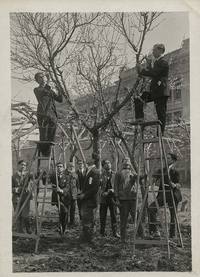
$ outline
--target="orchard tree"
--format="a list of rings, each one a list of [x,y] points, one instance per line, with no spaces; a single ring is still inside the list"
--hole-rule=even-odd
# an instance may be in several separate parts
[[[121,86],[121,78],[115,87],[115,99],[114,104],[110,107],[106,98],[106,92],[116,77],[120,67],[125,66],[126,57],[123,56],[121,40],[123,36],[133,52],[133,57],[138,62],[140,61],[143,45],[146,36],[151,29],[160,13],[148,13],[85,13],[11,13],[11,49],[12,71],[13,77],[26,81],[31,81],[36,71],[48,72],[50,76],[52,84],[61,91],[66,100],[67,108],[73,112],[75,119],[89,131],[93,138],[93,149],[99,162],[99,139],[101,130],[105,130],[110,126],[115,128],[115,134],[121,137],[121,133],[114,118],[117,113],[128,103],[138,87],[139,81],[137,80],[134,86],[131,90],[124,91],[124,97],[119,99],[119,93]],[[92,96],[93,112],[87,116],[78,109],[74,100],[74,95],[81,94]]]

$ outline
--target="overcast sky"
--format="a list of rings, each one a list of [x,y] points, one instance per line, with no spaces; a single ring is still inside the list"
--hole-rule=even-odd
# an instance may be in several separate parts
[[[160,20],[161,21],[160,25],[151,32],[149,34],[146,38],[144,45],[143,52],[145,54],[150,51],[151,47],[156,43],[164,43],[166,48],[166,53],[170,52],[181,47],[182,40],[189,37],[189,22],[188,13],[178,12],[168,12],[170,13],[165,13],[161,15]],[[34,86],[36,86],[34,82],[29,84],[26,84],[12,79],[12,100],[23,101],[29,101],[32,103],[37,104],[36,100],[33,94],[33,90]]]

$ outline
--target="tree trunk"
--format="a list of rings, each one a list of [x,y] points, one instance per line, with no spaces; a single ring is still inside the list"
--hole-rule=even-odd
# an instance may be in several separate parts
[[[101,149],[99,148],[101,148],[100,143],[100,136],[99,131],[100,130],[96,129],[92,132],[93,142],[93,156],[94,162],[97,168],[99,169],[100,168],[101,152],[100,154]]]

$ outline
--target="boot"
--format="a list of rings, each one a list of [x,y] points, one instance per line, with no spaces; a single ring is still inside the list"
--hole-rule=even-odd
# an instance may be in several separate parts
[[[113,235],[114,237],[119,239],[120,237],[120,236],[117,232],[117,226],[115,225],[113,225],[112,228]]]

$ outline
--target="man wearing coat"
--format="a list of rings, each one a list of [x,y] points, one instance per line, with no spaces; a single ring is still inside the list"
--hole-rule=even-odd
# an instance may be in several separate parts
[[[28,176],[27,168],[27,164],[24,160],[20,160],[18,163],[18,171],[13,174],[12,179],[12,199],[14,212],[16,209],[18,205],[20,207],[19,208],[18,212],[26,200],[26,203],[17,220],[17,232],[23,233],[25,230],[27,233],[31,233],[30,222],[29,216],[30,210],[30,201],[32,198],[32,193],[30,193],[30,189],[29,185],[31,180],[31,176],[30,175]],[[22,192],[24,186],[25,184],[25,187],[23,193]]]
[[[83,184],[85,176],[85,171],[83,162],[80,159],[78,162],[78,168],[76,172],[77,176],[77,186],[78,194],[80,194],[82,189]],[[77,202],[77,203],[79,214],[79,218],[81,221],[81,201],[78,197]]]
[[[81,217],[82,229],[82,233],[80,237],[80,242],[91,243],[93,242],[93,238],[95,219],[95,209],[97,206],[97,195],[99,187],[100,179],[100,175],[99,170],[97,170],[95,165],[93,163],[93,158],[92,160],[88,162],[88,165],[82,186],[81,192],[78,196],[78,199],[82,200],[81,201]]]
[[[126,241],[126,231],[128,219],[129,214],[131,214],[133,221],[135,217],[136,201],[136,190],[135,188],[137,176],[132,173],[131,167],[131,163],[129,158],[124,158],[122,166],[122,170],[116,173],[115,178],[114,185],[114,189],[117,201],[119,203],[120,209],[120,232],[121,240],[124,244]]]
[[[63,100],[63,98],[60,90],[58,88],[58,94],[55,93],[49,85],[49,77],[47,74],[46,76],[41,72],[39,72],[35,74],[35,80],[39,85],[38,87],[34,88],[34,93],[38,102],[37,113],[37,119],[39,128],[40,140],[41,141],[51,142],[55,140],[56,129],[57,125],[57,114],[55,102],[56,101],[61,103]],[[43,155],[49,155],[49,149],[50,151],[49,145],[42,145],[40,149]]]
[[[167,156],[169,168],[169,176],[168,178],[167,168],[163,168],[164,180],[164,185],[166,200],[170,213],[170,218],[171,218],[169,234],[170,238],[173,238],[175,235],[175,213],[177,209],[178,204],[182,199],[182,197],[180,189],[180,178],[179,173],[176,168],[177,156],[177,155],[173,153],[169,153]],[[156,203],[152,202],[149,207],[149,219],[150,221],[149,226],[149,230],[150,234],[154,237],[159,237],[160,235],[159,231],[157,230],[157,226],[158,225],[152,224],[156,222],[157,208]],[[161,207],[164,205],[163,198],[163,191],[161,177],[161,170],[158,170],[154,175],[155,180],[160,182],[158,196],[157,194],[157,199],[159,207]],[[173,200],[174,197],[174,202]]]
[[[51,182],[53,186],[52,195],[52,205],[57,205],[58,207],[58,198],[59,196],[60,208],[60,221],[62,229],[62,233],[64,233],[68,222],[69,217],[69,213],[71,204],[77,197],[76,176],[73,172],[73,164],[71,163],[68,164],[67,167],[68,170],[65,173],[64,168],[64,166],[60,161],[57,165],[57,178],[56,178],[56,174],[53,174],[50,179]],[[57,179],[58,180],[58,184],[56,185],[57,181],[55,180]]]
[[[151,78],[150,88],[150,92],[143,92],[142,96],[135,98],[135,116],[136,120],[144,120],[144,114],[143,109],[144,103],[149,102],[154,102],[158,119],[161,123],[161,128],[162,134],[164,134],[166,119],[167,101],[169,96],[169,92],[167,87],[169,68],[168,62],[164,60],[162,56],[165,51],[165,46],[162,44],[155,44],[153,47],[153,54],[154,60],[147,60],[147,68],[142,68],[141,64],[137,64],[138,75],[149,77]]]
[[[105,160],[104,162],[103,169],[101,177],[100,192],[100,235],[105,236],[106,219],[108,208],[110,212],[111,224],[112,232],[114,237],[118,238],[120,237],[118,233],[117,232],[117,228],[116,207],[116,200],[114,192],[114,184],[115,172],[112,171],[111,164],[109,160]]]

